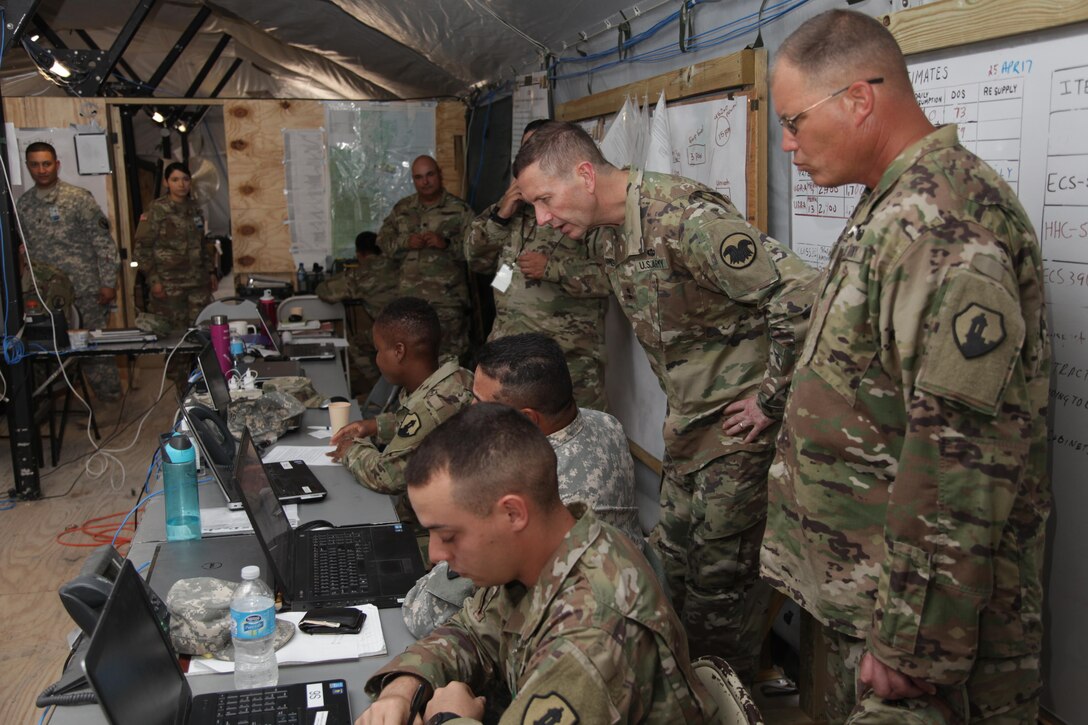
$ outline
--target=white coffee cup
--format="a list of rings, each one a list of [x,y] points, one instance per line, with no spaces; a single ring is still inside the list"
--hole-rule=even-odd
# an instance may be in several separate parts
[[[72,329],[68,331],[70,349],[75,350],[84,349],[88,347],[89,339],[89,332],[85,329]]]
[[[253,334],[257,334],[257,327],[244,321],[230,321],[229,323],[230,333],[242,336]]]
[[[348,423],[351,405],[351,402],[336,401],[328,403],[328,408],[330,419],[330,428],[333,436]]]

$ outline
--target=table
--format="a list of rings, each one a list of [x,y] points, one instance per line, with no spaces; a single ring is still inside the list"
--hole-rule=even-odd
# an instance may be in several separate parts
[[[287,684],[341,678],[347,682],[352,715],[356,717],[368,707],[369,699],[363,692],[364,683],[394,655],[402,651],[414,641],[403,620],[400,608],[379,609],[379,615],[388,654],[348,661],[280,667],[280,683]],[[298,504],[301,521],[325,519],[335,524],[390,522],[397,520],[390,497],[370,491],[355,483],[350,473],[340,466],[312,469],[330,493],[323,502]],[[165,537],[164,503],[160,495],[147,504],[145,513],[127,556],[137,566],[153,560]],[[305,362],[302,367],[322,395],[346,395],[346,383],[338,360]],[[51,722],[57,725],[104,725],[107,721],[98,705],[60,707],[54,712]],[[303,417],[303,427],[280,440],[295,445],[323,445],[327,442],[306,435],[308,425],[325,425],[329,419],[325,410],[307,410]],[[194,695],[233,689],[233,674],[205,674],[187,678]],[[225,505],[222,494],[213,483],[200,488],[201,507]],[[229,546],[252,547],[254,552],[259,552],[259,546],[252,534],[218,538],[231,540]],[[157,593],[165,599],[170,582],[156,582],[153,569],[147,573]],[[358,415],[357,405],[353,402],[353,415]]]

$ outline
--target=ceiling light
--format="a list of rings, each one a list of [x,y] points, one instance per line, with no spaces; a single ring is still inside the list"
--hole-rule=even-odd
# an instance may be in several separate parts
[[[162,113],[155,109],[151,116],[152,120],[156,123],[161,124],[166,120]]]
[[[53,63],[50,67],[49,72],[60,78],[68,78],[72,75],[70,69],[59,60],[54,59]]]
[[[183,134],[187,133],[188,129],[187,124],[183,121],[179,121],[176,125],[176,129],[179,133]]]

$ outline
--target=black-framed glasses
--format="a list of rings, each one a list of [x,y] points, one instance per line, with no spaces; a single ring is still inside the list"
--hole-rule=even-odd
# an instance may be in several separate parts
[[[823,104],[847,91],[855,83],[853,82],[832,93],[792,116],[782,116],[778,118],[778,122],[781,127],[795,136],[797,133],[797,122],[806,114],[812,111]],[[877,85],[884,81],[883,76],[862,81],[871,85]]]

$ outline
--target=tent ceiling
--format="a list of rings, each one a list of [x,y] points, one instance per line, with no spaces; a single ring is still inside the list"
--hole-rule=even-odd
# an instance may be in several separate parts
[[[207,0],[158,0],[122,58],[141,81],[149,78],[203,3],[213,12],[158,89],[130,85],[130,95],[180,97],[225,32],[234,38],[196,95],[207,96],[236,57],[245,61],[221,93],[222,97],[340,98],[382,100],[466,96],[476,84],[498,81],[538,67],[544,50],[559,53],[583,31],[591,31],[623,10],[629,17],[638,0],[551,0],[547,4],[518,0]],[[88,47],[75,31],[85,30],[101,48],[108,48],[129,16],[137,0],[42,0],[37,13],[70,49]],[[22,48],[12,48],[0,71],[4,95],[32,95],[63,92],[36,74]],[[660,5],[661,0],[642,0],[644,6]],[[119,68],[119,74],[131,79],[131,74]]]

